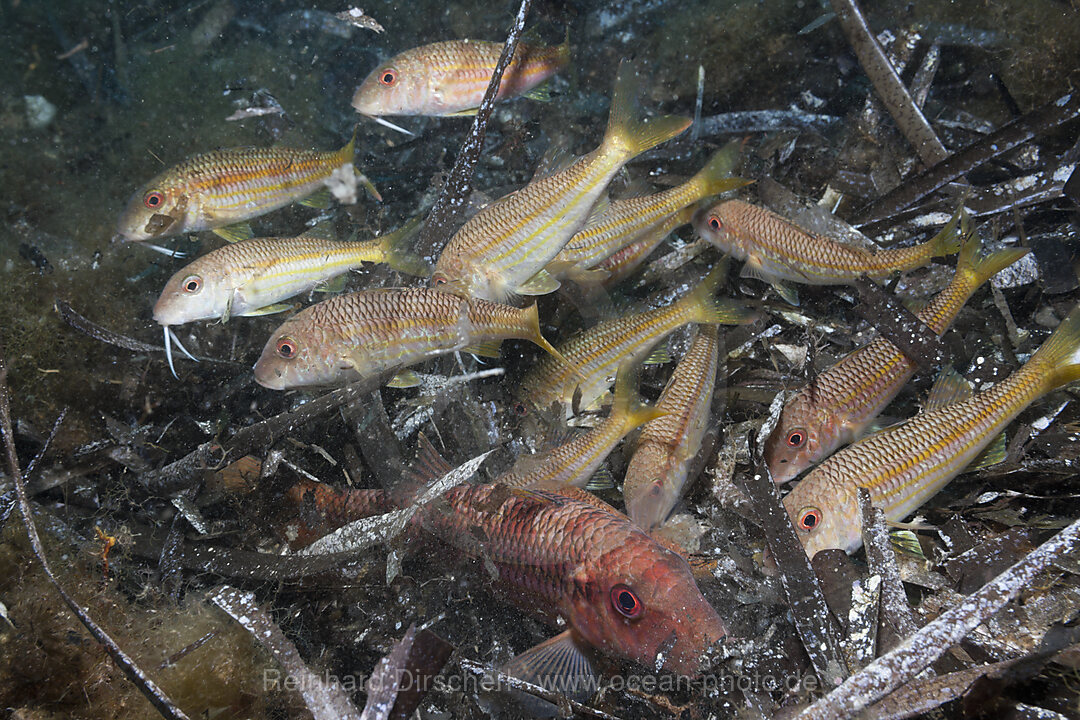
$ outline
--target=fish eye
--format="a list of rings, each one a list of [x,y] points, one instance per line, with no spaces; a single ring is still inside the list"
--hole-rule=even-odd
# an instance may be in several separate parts
[[[723,228],[723,224],[717,215],[710,215],[707,222],[709,228],[715,231],[719,231]]]
[[[443,275],[439,274],[435,274],[432,278],[432,287],[443,285],[447,283],[447,278]]]
[[[144,205],[150,209],[155,209],[160,207],[164,201],[164,195],[159,191],[154,190],[147,193],[144,197]]]
[[[380,84],[390,87],[396,84],[397,80],[397,74],[395,70],[391,68],[387,68],[380,74],[379,79]]]
[[[809,532],[818,527],[822,519],[821,511],[813,507],[809,507],[803,509],[800,513],[798,521],[798,527],[802,530]]]
[[[525,416],[528,412],[528,410],[524,403],[520,401],[514,404],[513,409],[514,413],[519,416]]]
[[[635,592],[625,585],[621,584],[617,584],[612,587],[611,592],[611,602],[614,609],[624,616],[630,619],[636,619],[642,614],[644,607]]]
[[[285,359],[291,359],[296,356],[297,348],[295,341],[288,337],[281,337],[276,344],[276,351],[279,356]]]
[[[806,443],[806,433],[801,429],[795,429],[790,432],[787,437],[786,440],[787,445],[792,448],[800,448]]]
[[[192,294],[198,293],[201,289],[202,285],[201,277],[194,275],[190,275],[184,279],[181,285],[182,288],[185,293]]]

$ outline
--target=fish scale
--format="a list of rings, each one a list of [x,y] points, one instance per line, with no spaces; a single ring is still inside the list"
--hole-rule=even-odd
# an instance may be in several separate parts
[[[255,379],[265,386],[277,389],[306,385],[323,385],[339,383],[349,378],[366,377],[414,364],[430,357],[509,338],[527,339],[554,353],[553,349],[540,333],[535,305],[522,309],[463,297],[425,288],[382,288],[341,295],[309,307],[287,320],[268,340],[255,367]],[[281,355],[282,343],[288,343],[289,355]]]
[[[649,530],[662,524],[680,497],[687,478],[690,464],[699,451],[708,423],[718,365],[719,341],[717,327],[702,324],[686,353],[673,372],[656,405],[657,410],[667,413],[650,421],[644,426],[624,477],[624,495],[628,514],[637,525]]]
[[[862,277],[881,278],[898,271],[906,271],[924,266],[934,257],[959,251],[959,243],[954,236],[951,241],[940,235],[927,242],[910,247],[870,250],[838,242],[826,237],[810,233],[771,211],[739,200],[728,200],[715,205],[699,215],[695,222],[695,228],[702,237],[745,263],[744,272],[774,283],[784,280],[813,285],[848,284]]]
[[[480,211],[455,233],[440,253],[430,284],[469,296],[501,302],[517,294],[544,294],[558,289],[558,281],[543,270],[584,223],[609,182],[620,169],[635,156],[684,131],[690,124],[689,119],[668,116],[646,121],[635,117],[633,101],[636,94],[637,82],[631,70],[624,66],[619,71],[607,129],[601,146],[564,169],[532,182]]]
[[[766,440],[764,456],[775,483],[792,480],[806,468],[821,461],[841,445],[852,441],[868,427],[917,371],[918,364],[885,338],[877,338],[866,346],[844,357],[788,400],[775,427]],[[1027,249],[1011,248],[980,256],[981,244],[977,237],[972,236],[963,246],[955,274],[948,286],[916,315],[935,335],[942,336],[974,292],[992,276],[1027,253]]]
[[[137,241],[223,227],[248,220],[305,199],[325,187],[332,173],[342,166],[352,164],[355,148],[355,136],[344,148],[332,151],[316,151],[279,147],[268,148],[246,147],[217,150],[192,156],[153,178],[132,195],[118,223],[118,233],[128,240]],[[360,175],[360,182],[367,184],[366,178]]]
[[[1076,308],[1024,366],[1001,382],[967,400],[923,412],[909,420],[865,438],[831,456],[799,482],[784,499],[785,506],[810,557],[822,549],[837,548],[852,552],[861,545],[861,519],[856,488],[866,487],[874,505],[882,508],[888,521],[901,521],[965,469],[1018,414],[1051,390],[1080,379],[1080,308]]]
[[[360,113],[371,116],[394,115],[420,115],[441,116],[466,114],[478,107],[487,89],[503,49],[503,43],[481,41],[465,39],[435,43],[408,50],[399,54],[382,64],[368,75],[354,94],[352,105]],[[504,72],[496,98],[500,100],[528,91],[548,79],[569,61],[569,44],[552,47],[519,42],[512,60]],[[393,73],[392,83],[383,82],[388,71]]]
[[[519,396],[541,410],[546,410],[554,402],[562,403],[569,417],[575,393],[580,389],[580,407],[586,409],[606,391],[620,364],[641,362],[655,345],[684,324],[692,322],[714,324],[738,324],[752,321],[753,315],[732,301],[714,299],[712,295],[727,266],[714,270],[693,292],[675,303],[622,318],[605,321],[576,334],[559,346],[559,352],[571,365],[565,365],[552,358],[544,358],[522,380]]]

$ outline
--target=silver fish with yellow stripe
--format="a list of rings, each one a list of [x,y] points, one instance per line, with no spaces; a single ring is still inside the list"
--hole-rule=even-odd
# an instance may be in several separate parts
[[[684,131],[690,124],[690,119],[671,116],[648,119],[638,118],[634,104],[638,80],[628,65],[623,64],[619,71],[607,130],[601,146],[564,169],[537,180],[495,202],[470,219],[451,239],[440,254],[430,282],[432,286],[471,297],[501,302],[515,295],[539,295],[553,292],[560,283],[544,269],[583,225],[614,175],[634,157]]]
[[[1024,366],[1001,382],[968,399],[923,412],[909,420],[876,433],[836,453],[812,471],[784,498],[784,505],[809,556],[830,547],[852,552],[861,546],[861,515],[856,491],[861,487],[869,491],[873,504],[883,510],[887,521],[903,521],[978,458],[1016,416],[1045,394],[1080,379],[1080,307],[1076,307]]]

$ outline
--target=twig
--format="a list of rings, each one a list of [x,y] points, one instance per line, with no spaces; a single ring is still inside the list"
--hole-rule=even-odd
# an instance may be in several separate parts
[[[982,138],[937,164],[910,178],[891,191],[858,212],[853,222],[858,227],[863,227],[889,219],[912,204],[985,162],[1020,145],[1038,135],[1080,116],[1080,92],[1066,95],[1031,112],[1009,123],[993,133]]]
[[[11,420],[9,394],[6,381],[7,365],[0,351],[0,428],[3,432],[9,472],[13,480],[18,501],[32,549],[50,583],[54,586],[66,605],[79,619],[95,639],[102,644],[126,677],[137,686],[144,695],[163,717],[178,720],[187,720],[188,716],[167,696],[65,590],[49,566],[33,517],[14,443],[13,425]]]
[[[782,581],[800,638],[820,680],[828,687],[836,687],[848,673],[842,648],[840,628],[829,610],[813,567],[795,531],[763,464],[759,461],[755,472],[739,474],[737,481],[741,489],[750,499],[758,519],[764,530],[770,550],[780,571]]]
[[[860,63],[872,82],[877,93],[895,121],[899,129],[926,165],[932,165],[948,158],[948,153],[905,87],[868,26],[855,0],[831,0],[831,4]]]
[[[562,694],[497,671],[487,669],[483,665],[463,657],[459,662],[463,670],[478,677],[486,677],[490,674],[495,682],[500,686],[531,695],[551,703],[560,708],[565,708],[578,715],[606,720],[620,720],[615,716],[576,701]]]
[[[1034,581],[1035,576],[1062,555],[1080,549],[1080,520],[1077,520],[956,606],[938,617],[889,653],[874,661],[863,670],[847,679],[837,688],[800,714],[800,718],[838,719],[851,717],[909,681],[995,613]]]
[[[929,372],[952,356],[946,345],[923,321],[875,283],[865,278],[860,278],[854,284],[862,301],[854,309],[880,332],[882,336],[895,346],[924,372]]]
[[[479,159],[486,133],[486,127],[493,109],[504,71],[511,62],[531,4],[531,0],[522,0],[520,7],[471,128],[460,149],[453,168],[420,233],[416,246],[416,252],[430,264],[434,265],[438,255],[449,239],[451,229],[457,226],[466,206],[466,202],[472,190],[472,180],[476,164]]]
[[[864,488],[859,488],[858,492],[862,515],[862,534],[870,572],[882,576],[881,602],[884,618],[893,624],[902,637],[907,637],[918,631],[918,626],[904,590],[894,550],[891,545],[888,529],[883,512],[871,504],[869,491]]]
[[[191,478],[204,469],[226,465],[258,449],[267,448],[284,435],[367,394],[388,381],[390,373],[386,373],[377,377],[367,378],[327,394],[294,410],[289,410],[255,424],[242,428],[227,442],[223,444],[213,440],[200,445],[185,456],[158,470],[143,474],[140,478],[150,491],[167,495],[184,488]]]
[[[763,110],[761,111],[741,111],[725,113],[703,118],[696,125],[699,137],[705,137],[724,134],[736,134],[756,132],[771,132],[779,130],[810,130],[821,133],[839,126],[843,119],[836,116],[818,115],[798,110]]]

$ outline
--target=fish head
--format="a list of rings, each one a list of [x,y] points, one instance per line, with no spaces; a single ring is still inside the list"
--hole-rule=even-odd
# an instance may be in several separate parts
[[[166,284],[153,309],[153,316],[156,322],[163,325],[180,325],[198,320],[219,318],[226,314],[234,289],[221,272],[215,272],[200,261],[195,261],[174,274]]]
[[[464,263],[455,257],[444,259],[441,255],[429,282],[429,287],[442,291],[467,297],[473,297],[481,299],[487,299],[486,295],[481,292],[482,287],[478,287],[471,274],[467,272]]]
[[[692,224],[697,234],[708,242],[725,252],[731,252],[734,244],[738,242],[739,235],[736,231],[736,219],[733,215],[735,201],[724,201],[702,209],[694,213]]]
[[[191,204],[187,190],[182,184],[171,181],[167,173],[152,180],[132,195],[118,221],[117,228],[118,234],[128,241],[141,241],[175,235],[193,229],[190,225],[188,215]]]
[[[660,526],[668,516],[679,498],[682,488],[668,479],[672,473],[672,454],[668,445],[657,442],[642,442],[634,453],[626,473],[624,484],[626,499],[626,512],[639,527],[648,531]]]
[[[764,443],[764,458],[774,483],[784,483],[793,480],[804,470],[821,462],[836,446],[834,424],[831,419],[818,411],[812,393],[803,391],[796,394],[786,403],[776,424]]]
[[[853,552],[861,546],[861,515],[855,489],[850,483],[833,483],[829,481],[828,468],[823,466],[812,472],[799,482],[783,500],[784,507],[808,556],[812,559],[817,552],[828,549],[841,549],[849,553]]]
[[[254,367],[255,380],[261,385],[270,389],[281,390],[304,386],[328,386],[337,384],[350,375],[353,365],[340,356],[340,343],[334,342],[329,328],[312,321],[310,308],[289,319],[271,335]]]
[[[726,626],[701,593],[685,560],[659,544],[643,532],[635,528],[613,548],[578,570],[573,585],[582,591],[575,593],[570,620],[576,630],[591,644],[603,652],[633,661],[648,667],[688,676],[701,675],[703,657],[708,649],[727,636]]]
[[[429,79],[432,74],[413,58],[403,54],[394,57],[374,70],[364,80],[354,94],[352,101],[353,108],[361,114],[376,117],[384,115],[418,115],[437,114],[428,111]]]

